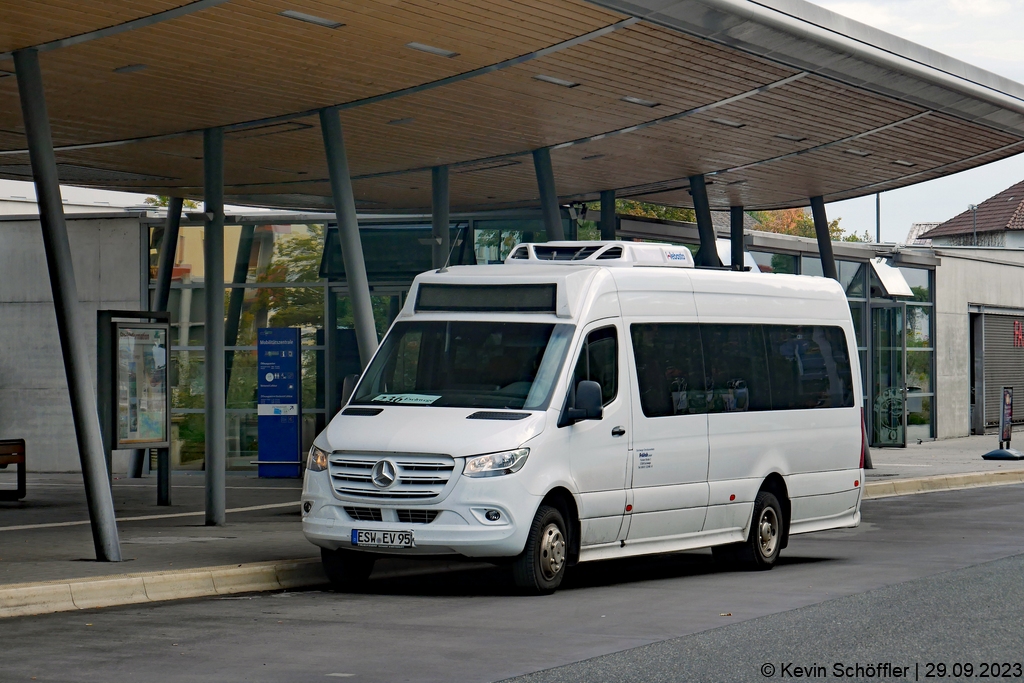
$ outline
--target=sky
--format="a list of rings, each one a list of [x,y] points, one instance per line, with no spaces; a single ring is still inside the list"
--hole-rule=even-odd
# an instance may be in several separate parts
[[[815,4],[1024,84],[1024,0],[814,0]],[[1024,153],[1013,157],[950,176],[881,194],[881,230],[883,242],[902,242],[914,222],[943,222],[964,211],[971,204],[976,204],[1024,179]],[[829,218],[842,217],[841,226],[848,231],[875,233],[875,200],[873,196],[827,204]]]
[[[814,0],[818,5],[1024,84],[1024,0]],[[953,175],[881,194],[881,235],[884,242],[903,242],[912,223],[945,221],[991,196],[1024,179],[1024,154]],[[875,234],[875,200],[873,196],[827,204],[829,219],[842,218],[841,225],[848,232]],[[70,199],[68,192],[72,192],[77,200],[88,200],[91,190],[65,190],[65,199]],[[12,189],[11,181],[0,181],[0,194],[18,194],[21,189]],[[134,195],[125,204],[138,204],[142,196]]]

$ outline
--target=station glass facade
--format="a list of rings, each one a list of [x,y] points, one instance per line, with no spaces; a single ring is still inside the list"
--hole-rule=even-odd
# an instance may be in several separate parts
[[[336,230],[332,224],[292,224],[226,225],[225,230],[225,309],[227,385],[227,461],[229,469],[250,469],[257,456],[256,331],[261,327],[298,327],[302,333],[302,410],[304,442],[307,447],[326,421],[328,391],[323,370],[328,353],[341,368],[337,377],[359,369],[351,313]],[[933,270],[900,267],[915,295],[907,302],[886,298],[867,261],[839,260],[837,264],[856,328],[869,433],[873,445],[901,445],[907,441],[934,437],[934,359]],[[179,469],[201,469],[205,451],[204,409],[205,297],[202,226],[181,226],[175,257],[169,308],[172,331],[170,378],[172,386],[172,464]],[[374,221],[361,228],[378,337],[382,337],[397,314],[414,275],[430,268],[430,223],[422,220]],[[518,243],[547,241],[541,221],[533,215],[493,217],[484,215],[451,222],[452,263],[500,263]],[[821,276],[820,260],[806,255],[753,251],[752,256],[763,271]],[[155,287],[156,267],[163,227],[148,226],[150,288]],[[594,224],[572,225],[565,219],[566,233],[597,239]],[[324,334],[331,321],[336,323],[334,335]]]

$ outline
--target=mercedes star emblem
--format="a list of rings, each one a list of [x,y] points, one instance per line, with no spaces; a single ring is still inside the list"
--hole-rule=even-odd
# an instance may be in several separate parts
[[[380,489],[385,489],[393,485],[397,480],[397,467],[391,460],[380,460],[374,466],[371,472],[371,479],[373,484]]]

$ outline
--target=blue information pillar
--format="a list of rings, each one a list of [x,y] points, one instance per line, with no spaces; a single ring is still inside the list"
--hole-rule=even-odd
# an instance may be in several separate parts
[[[292,478],[301,476],[302,443],[301,424],[301,342],[299,328],[259,328],[258,333],[258,463],[259,477]]]

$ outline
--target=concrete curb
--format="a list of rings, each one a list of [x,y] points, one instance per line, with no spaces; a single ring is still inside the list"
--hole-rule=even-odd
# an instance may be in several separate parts
[[[964,473],[884,481],[866,482],[864,489],[864,499],[875,499],[932,492],[1024,483],[1024,469],[986,472]]]
[[[37,615],[59,612],[154,602],[320,586],[328,583],[319,557],[131,574],[113,575],[34,583],[12,584],[0,587],[0,618]],[[373,579],[400,578],[442,572],[461,571],[492,567],[487,563],[458,561],[448,562],[391,561],[389,566],[374,571]]]
[[[305,558],[296,560],[280,561],[73,579],[64,581],[15,584],[0,587],[0,618],[33,615],[140,603],[286,589],[325,584],[327,580],[319,558]]]

